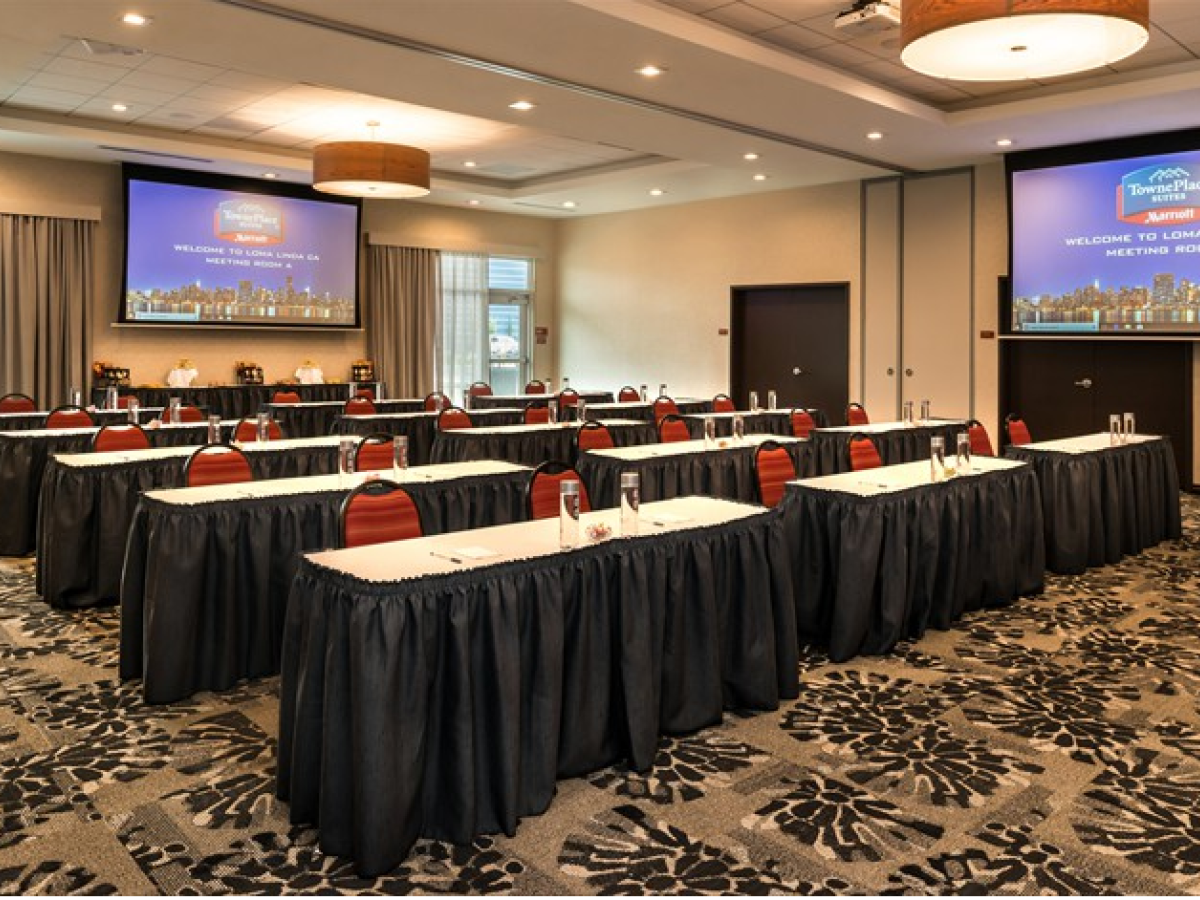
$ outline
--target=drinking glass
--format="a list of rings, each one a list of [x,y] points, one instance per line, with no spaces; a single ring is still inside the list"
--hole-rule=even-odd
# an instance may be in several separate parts
[[[352,437],[344,437],[339,441],[338,458],[339,487],[344,487],[349,484],[350,476],[355,472],[355,455],[357,440]]]
[[[221,442],[220,421],[220,416],[214,414],[207,417],[207,443],[214,444]]]
[[[548,417],[548,422],[551,424],[557,423],[558,419],[559,406],[558,401],[552,399],[547,401]]]
[[[922,424],[928,424],[931,420],[931,403],[929,399],[924,399],[921,401],[920,414],[920,419]]]
[[[469,389],[463,389],[463,409],[468,410],[472,409],[472,396]]]
[[[912,400],[905,400],[903,407],[903,423],[907,426],[912,426],[915,424],[914,417],[914,405]]]
[[[559,508],[560,530],[560,549],[567,549],[578,547],[580,540],[580,505],[579,482],[574,480],[567,480],[560,483],[560,503]]]
[[[750,412],[754,412],[758,410],[759,400],[757,391],[749,391],[749,398],[748,407]]]
[[[105,396],[105,408],[108,410],[114,410],[118,409],[118,391],[116,386],[111,385],[106,387]]]
[[[732,419],[732,435],[735,443],[743,443],[745,434],[745,426],[743,416],[739,414],[735,414]]]
[[[773,411],[777,409],[777,393],[773,388],[767,392],[767,410]]]
[[[931,481],[936,482],[944,480],[945,476],[945,456],[944,439],[940,436],[935,436],[931,438]]]
[[[1121,414],[1110,414],[1109,418],[1110,438],[1110,445],[1117,445],[1123,441],[1123,423]]]
[[[561,390],[567,390],[570,386],[570,381],[569,377],[563,376],[562,381]]]
[[[180,410],[181,402],[181,398],[172,396],[169,400],[169,418],[171,424],[179,424],[181,420],[181,414]]]
[[[134,424],[138,423],[140,405],[138,399],[135,397],[131,397],[128,404],[127,410],[129,422]]]
[[[1126,412],[1124,415],[1124,425],[1122,437],[1122,441],[1125,442],[1136,433],[1135,416],[1133,412]]]
[[[715,445],[716,437],[716,427],[715,420],[710,416],[706,416],[703,421],[703,426],[704,440],[706,448],[711,448]]]
[[[637,472],[623,472],[620,478],[620,527],[622,536],[634,536],[638,534],[639,522],[639,476]]]
[[[393,476],[396,481],[401,481],[405,476],[408,465],[408,437],[400,434],[393,437]]]
[[[972,465],[971,456],[971,445],[969,432],[958,432],[956,436],[956,467],[959,474],[970,474]]]
[[[581,396],[576,403],[576,419],[578,422],[582,422],[586,420],[586,402]]]
[[[640,385],[640,399],[642,403],[648,402],[648,385],[644,383]]]
[[[667,383],[661,383],[659,387],[659,396],[663,397],[667,396]]]
[[[71,387],[69,390],[69,404],[73,406],[82,406],[82,393],[80,388],[76,387]]]
[[[269,426],[270,420],[269,413],[265,412],[257,412],[256,435],[256,440],[260,443],[266,443],[269,439]]]

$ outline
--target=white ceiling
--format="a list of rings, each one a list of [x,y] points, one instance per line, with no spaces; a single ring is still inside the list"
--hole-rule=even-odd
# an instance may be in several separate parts
[[[427,201],[538,215],[574,216],[975,163],[995,156],[997,138],[1011,138],[1018,149],[1200,126],[1200,1],[1152,0],[1152,41],[1136,58],[1108,69],[1040,84],[1003,85],[944,82],[911,73],[899,64],[898,29],[858,35],[833,26],[851,0],[341,0],[0,0],[0,150],[110,161],[128,160],[256,176],[271,170],[286,180],[307,181],[311,146],[327,140],[368,139],[367,120],[380,121],[376,137],[431,150],[435,189]],[[153,18],[145,28],[124,25],[121,14],[134,9]],[[668,70],[654,80],[634,72],[649,62]],[[537,104],[528,113],[508,109],[517,98]]]

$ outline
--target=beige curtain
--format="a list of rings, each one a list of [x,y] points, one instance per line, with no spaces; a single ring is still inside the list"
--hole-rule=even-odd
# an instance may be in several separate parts
[[[423,397],[434,389],[436,329],[440,288],[440,252],[432,249],[371,245],[368,250],[367,294],[364,309],[364,324],[367,330],[369,352],[376,365],[377,376],[386,382],[389,394],[395,397]]]
[[[33,396],[40,408],[51,408],[67,401],[72,386],[87,391],[90,385],[90,319],[93,306],[95,221],[0,214],[0,394],[17,391]]]

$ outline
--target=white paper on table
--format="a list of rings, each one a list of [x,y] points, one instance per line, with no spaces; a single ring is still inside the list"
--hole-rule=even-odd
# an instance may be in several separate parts
[[[457,548],[453,551],[457,556],[467,559],[482,559],[494,557],[500,555],[499,551],[490,548],[479,546],[466,546],[468,547]]]

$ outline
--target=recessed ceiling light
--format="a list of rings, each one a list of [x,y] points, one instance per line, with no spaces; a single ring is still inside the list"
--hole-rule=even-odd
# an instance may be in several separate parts
[[[878,141],[883,139],[884,135],[881,131],[871,131],[866,134],[867,139],[873,141]]]
[[[753,161],[759,159],[759,154],[754,152],[748,152],[743,155],[743,159],[749,161]]]
[[[563,208],[572,209],[576,208],[576,202],[571,200],[567,200],[562,203]]]
[[[467,201],[467,205],[476,206],[480,205],[481,201],[477,199],[471,199]]]
[[[464,161],[463,166],[467,168],[475,168],[477,165],[476,161],[472,160]]]
[[[1013,145],[1013,140],[1006,138],[1000,138],[995,141],[996,146],[1001,147],[1009,147]]]
[[[526,111],[531,110],[536,107],[532,102],[525,100],[519,100],[509,104],[509,108],[520,111]]]
[[[122,17],[122,23],[133,26],[143,26],[148,24],[152,21],[151,18],[136,12],[127,12]]]
[[[763,181],[767,180],[768,176],[762,173],[757,173],[753,175],[753,180],[758,181]]]
[[[651,78],[656,77],[665,73],[667,69],[651,64],[638,68],[636,72],[644,77]]]
[[[663,189],[659,188],[654,188],[649,191],[650,196],[661,196],[666,193]]]
[[[114,103],[111,107],[112,111],[119,112],[124,112],[128,110],[128,105],[121,103]]]
[[[279,175],[275,172],[267,171],[262,173],[261,177],[265,179],[272,180],[276,179]]]

